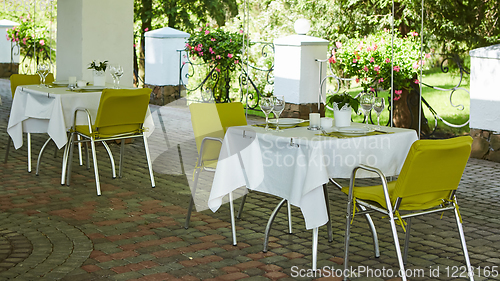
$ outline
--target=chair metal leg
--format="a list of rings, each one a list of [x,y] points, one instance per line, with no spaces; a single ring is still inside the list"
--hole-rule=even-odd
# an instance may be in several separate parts
[[[327,186],[325,183],[323,186],[324,195],[327,209],[328,222],[327,223],[328,241],[331,242],[333,241],[333,237],[332,226],[330,210],[329,197],[328,193]]]
[[[27,133],[27,140],[28,156],[28,172],[31,173],[31,133]]]
[[[38,156],[36,168],[36,175],[38,176],[39,174],[39,170],[40,162],[46,147],[48,144],[52,139],[49,137],[44,144],[41,149]]]
[[[69,151],[67,159],[67,164],[66,181],[66,185],[68,186],[70,185],[71,173],[72,165],[73,153],[73,149],[75,137],[75,133],[72,133],[70,137],[70,139],[68,143],[69,149]]]
[[[234,211],[233,196],[231,191],[229,194],[230,211],[231,219],[231,225],[233,241],[233,246],[235,246],[237,245],[236,232],[235,220]]]
[[[121,141],[120,150],[119,167],[119,175],[118,173],[119,178],[122,178],[122,172],[123,160],[125,145],[125,141],[123,138]]]
[[[245,194],[242,198],[242,199],[238,213],[236,217],[237,219],[241,219],[241,214],[243,210],[245,202],[246,202],[247,194]]]
[[[263,248],[263,253],[267,252],[268,243],[269,239],[270,230],[273,222],[279,211],[279,210],[284,204],[287,200],[286,199],[282,199],[281,201],[275,208],[271,214],[271,215],[266,226],[265,233]]]
[[[193,191],[192,189],[191,194],[192,192],[191,196],[187,214],[186,217],[184,228],[187,229],[189,228],[190,219],[194,202],[194,197],[196,193],[197,184],[198,180],[199,174],[201,171],[200,169],[196,169],[195,172],[193,187]]]
[[[460,217],[456,208],[454,210],[455,218],[457,225],[457,226],[459,233],[462,249],[464,255],[468,273],[470,281],[474,281],[474,275],[473,270],[471,265],[467,248],[466,243],[465,236],[463,230],[462,224],[460,221]]]
[[[394,244],[398,261],[399,264],[402,281],[406,281],[407,279],[405,273],[405,267],[403,261],[400,245],[395,222],[392,213],[390,213],[390,219],[389,217],[393,237],[394,241]]]
[[[9,135],[8,138],[8,139],[6,147],[6,151],[5,156],[4,163],[7,163],[9,153],[10,147],[12,141]]]
[[[94,139],[92,137],[91,141],[92,157],[94,167],[94,171],[95,175],[96,185],[97,195],[100,196],[101,194],[100,183],[98,169],[96,154],[96,151]]]
[[[291,207],[291,205],[289,201],[287,201],[287,208],[288,220],[289,234],[292,234],[293,233],[292,224]]]
[[[77,135],[78,145],[79,162],[80,167],[81,166],[83,165],[82,152],[82,143],[80,142],[81,140],[81,136],[79,135]]]
[[[114,179],[116,178],[116,174],[115,163],[114,158],[111,151],[109,147],[105,141],[102,141],[102,143],[105,148],[107,152],[111,163],[112,177]]]
[[[346,226],[344,241],[344,279],[342,280],[347,281],[348,279],[348,274],[349,272],[348,261],[349,244],[350,240],[350,230],[352,215],[352,204],[353,204],[351,196],[349,196],[347,204]]]
[[[406,230],[404,247],[403,258],[403,262],[406,266],[407,262],[408,252],[410,236],[411,226],[411,217],[407,219],[406,222],[407,223],[405,227]]]
[[[147,140],[147,137],[144,133],[143,136],[145,150],[148,166],[151,180],[152,188],[156,187],[155,186],[155,182],[153,172],[152,164],[150,155],[149,148]]]
[[[64,185],[66,180],[67,166],[68,165],[69,149],[72,137],[72,134],[70,134],[70,136],[68,139],[68,141],[65,146],[63,154],[62,166],[61,177],[61,185]]]
[[[370,214],[366,213],[365,215],[364,213],[365,220],[366,220],[372,234],[373,243],[374,247],[375,256],[376,258],[380,257],[380,252],[379,248],[378,237],[376,229]],[[365,211],[367,209],[363,206],[359,205],[357,206],[363,211]]]

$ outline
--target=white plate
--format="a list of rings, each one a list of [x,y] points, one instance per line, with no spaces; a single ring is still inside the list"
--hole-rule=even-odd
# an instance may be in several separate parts
[[[370,132],[373,132],[373,130],[365,128],[351,127],[347,127],[343,128],[339,128],[338,131],[338,132],[345,135],[349,135],[353,136],[358,135],[364,135]]]
[[[101,91],[105,89],[107,87],[101,86],[87,86],[79,88],[78,89],[86,91]]]
[[[305,121],[303,119],[293,118],[279,118],[279,126],[293,126],[301,123]],[[274,119],[269,119],[269,123],[274,124],[276,124],[278,120]]]
[[[69,85],[69,81],[53,81],[52,85],[53,84],[56,85],[65,86]]]

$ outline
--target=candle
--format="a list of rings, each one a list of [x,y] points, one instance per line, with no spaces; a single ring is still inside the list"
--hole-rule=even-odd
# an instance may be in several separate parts
[[[310,128],[319,128],[320,126],[320,114],[318,113],[311,113],[309,114]]]

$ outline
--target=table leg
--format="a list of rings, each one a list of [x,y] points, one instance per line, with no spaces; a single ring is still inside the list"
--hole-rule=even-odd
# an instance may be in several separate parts
[[[229,195],[230,209],[231,221],[231,225],[233,240],[233,245],[236,246],[237,244],[236,236],[235,221],[234,211],[233,200],[232,192],[230,192]]]
[[[280,209],[287,200],[286,199],[282,199],[282,201],[276,206],[271,215],[268,221],[265,231],[264,243],[263,252],[267,252],[268,243],[270,230],[273,222]]]
[[[313,232],[312,243],[312,269],[315,270],[316,270],[317,266],[317,257],[318,239],[318,228],[316,227],[317,228],[313,228],[312,234]]]

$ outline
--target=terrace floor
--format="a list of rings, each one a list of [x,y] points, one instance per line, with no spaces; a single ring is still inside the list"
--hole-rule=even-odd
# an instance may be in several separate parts
[[[157,128],[149,140],[154,162],[156,188],[151,189],[142,141],[127,144],[123,178],[111,179],[109,162],[102,146],[97,148],[103,196],[96,195],[93,171],[78,165],[75,157],[71,186],[60,185],[61,151],[54,158],[54,146],[50,146],[43,157],[39,176],[26,171],[27,145],[18,150],[11,148],[8,163],[0,162],[0,280],[216,280],[220,281],[241,280],[315,280],[320,276],[296,277],[299,269],[311,269],[311,231],[306,230],[299,208],[292,207],[294,232],[287,235],[286,213],[282,211],[272,227],[270,249],[266,254],[262,252],[263,234],[268,217],[280,199],[256,192],[250,193],[241,219],[237,221],[238,246],[232,246],[228,204],[214,214],[209,210],[193,213],[191,227],[186,230],[183,226],[190,195],[189,185],[196,156],[196,148],[191,127],[189,111],[184,100],[163,107],[151,106]],[[459,187],[458,196],[472,266],[481,267],[475,280],[499,280],[500,250],[500,164],[483,160],[470,159]],[[414,272],[423,269],[424,277],[409,280],[451,280],[461,273],[464,262],[453,216],[450,212],[440,219],[440,214],[413,220],[408,268]],[[381,257],[374,258],[371,237],[363,218],[356,216],[352,230],[350,264],[353,268],[384,269],[398,270],[388,222],[374,215],[380,241]],[[318,267],[333,270],[342,268],[346,197],[333,186],[329,185],[331,212],[333,219],[334,241],[329,244],[325,227],[320,228],[319,239]],[[0,108],[0,157],[4,156],[8,136],[6,130],[11,102],[10,86],[8,79],[0,79],[0,92],[3,103]],[[32,134],[33,160],[46,139],[46,135]],[[390,280],[390,277],[366,277],[351,280]],[[210,184],[210,173],[206,173],[200,184]],[[118,158],[119,146],[112,143],[111,149]],[[263,121],[252,117],[250,123]],[[340,280],[340,278],[324,278],[323,280]],[[399,229],[400,238],[404,237],[403,231]]]

